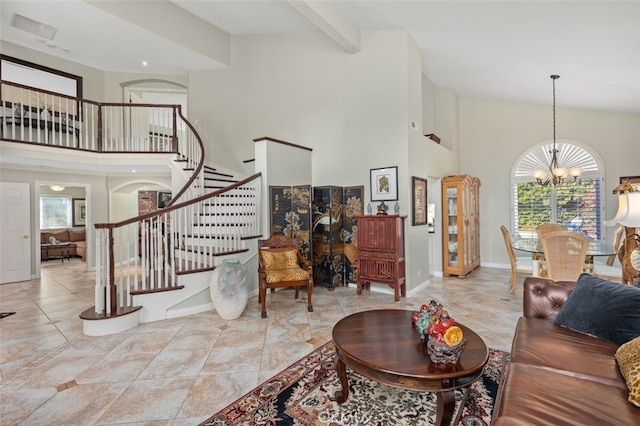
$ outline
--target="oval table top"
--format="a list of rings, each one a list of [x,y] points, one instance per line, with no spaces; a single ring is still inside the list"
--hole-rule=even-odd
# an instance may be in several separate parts
[[[364,375],[381,382],[394,386],[413,390],[432,391],[449,390],[467,386],[479,378],[488,359],[489,351],[483,339],[466,326],[456,323],[462,330],[467,343],[459,361],[455,363],[435,363],[429,358],[426,341],[421,341],[419,332],[412,322],[412,310],[384,309],[360,312],[345,317],[334,326],[333,339],[337,356],[344,361],[346,365]]]

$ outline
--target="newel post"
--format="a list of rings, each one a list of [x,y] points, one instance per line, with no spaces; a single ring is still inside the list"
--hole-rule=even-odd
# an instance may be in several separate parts
[[[172,142],[172,146],[173,152],[178,152],[178,148],[177,127],[177,112],[178,108],[181,108],[179,104],[178,106],[174,106],[172,110],[173,114],[173,129]]]
[[[114,247],[113,228],[109,226],[108,231],[107,247],[109,259],[108,258],[109,265],[108,286],[108,290],[110,298],[110,311],[112,314],[116,313],[118,309],[117,298],[117,289],[115,285],[115,277],[114,270],[115,266],[113,245]]]

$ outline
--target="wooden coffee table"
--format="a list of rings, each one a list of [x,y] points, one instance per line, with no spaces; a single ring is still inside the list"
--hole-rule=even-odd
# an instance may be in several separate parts
[[[62,242],[54,244],[41,244],[41,260],[46,261],[52,259],[60,259],[64,264],[64,260],[70,261],[70,242]],[[50,256],[48,251],[52,249],[55,250],[60,250],[60,256]]]
[[[456,389],[463,389],[465,400],[469,385],[481,377],[483,368],[488,360],[488,349],[482,338],[466,326],[459,324],[467,341],[466,347],[458,363],[452,364],[433,363],[428,356],[426,343],[420,340],[419,332],[412,324],[412,311],[386,309],[361,312],[345,317],[334,326],[332,334],[336,352],[335,362],[337,374],[341,382],[342,390],[336,392],[333,399],[339,403],[343,403],[347,400],[349,393],[346,371],[347,366],[353,370],[376,381],[393,386],[418,391],[437,392],[437,410],[436,425],[450,424],[454,414]]]

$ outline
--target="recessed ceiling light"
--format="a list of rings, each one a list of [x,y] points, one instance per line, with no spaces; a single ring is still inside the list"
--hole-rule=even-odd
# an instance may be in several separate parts
[[[132,169],[132,173],[136,173],[136,170],[134,169]]]
[[[31,33],[49,40],[53,40],[58,30],[57,28],[48,25],[30,18],[14,13],[11,24],[14,27]]]
[[[144,61],[141,62],[142,66],[147,67],[148,65],[147,61],[142,60]]]

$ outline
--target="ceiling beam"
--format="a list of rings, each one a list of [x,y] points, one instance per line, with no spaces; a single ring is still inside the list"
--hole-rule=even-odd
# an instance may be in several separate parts
[[[110,14],[157,35],[167,40],[225,65],[230,65],[231,49],[231,39],[230,34],[181,8],[169,0],[155,0],[151,3],[147,1],[123,1],[85,0],[85,2]]]
[[[288,0],[288,3],[292,6],[348,52],[353,54],[360,51],[360,30],[348,19],[337,10],[330,2],[326,1],[321,2],[305,0]]]

